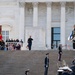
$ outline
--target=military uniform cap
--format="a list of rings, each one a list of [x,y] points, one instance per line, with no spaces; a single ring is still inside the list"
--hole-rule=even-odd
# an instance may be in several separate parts
[[[61,69],[64,70],[73,71],[67,66],[66,66]]]
[[[49,53],[46,53],[46,55],[49,55]]]
[[[60,69],[56,71],[60,72],[64,72],[63,71],[62,69]]]

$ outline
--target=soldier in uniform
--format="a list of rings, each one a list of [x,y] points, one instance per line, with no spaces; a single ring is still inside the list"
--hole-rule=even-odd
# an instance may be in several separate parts
[[[49,65],[49,53],[46,53],[45,62],[44,60],[45,66],[44,65],[45,69],[44,75],[48,75],[48,71]]]
[[[62,51],[62,44],[59,44],[58,51],[59,49],[58,54],[59,52],[58,60],[61,61]]]

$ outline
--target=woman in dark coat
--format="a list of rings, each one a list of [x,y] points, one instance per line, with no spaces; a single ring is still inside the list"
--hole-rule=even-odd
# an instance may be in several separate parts
[[[59,57],[58,55],[58,60],[61,61],[62,51],[62,44],[59,44],[58,50],[60,51],[58,51]]]

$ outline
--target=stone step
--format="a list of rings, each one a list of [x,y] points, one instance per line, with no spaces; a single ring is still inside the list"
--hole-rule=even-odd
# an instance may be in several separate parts
[[[60,64],[60,62],[58,62],[58,51],[54,50],[56,51],[52,50],[42,51],[44,50],[40,51],[35,50],[37,51],[32,50],[34,51],[0,51],[0,75],[26,75],[24,74],[25,70],[30,69],[30,71],[28,75],[44,75],[44,61],[45,55],[48,51],[50,53],[49,56],[49,61],[50,59],[49,66],[48,75],[56,75],[58,67],[58,64]],[[75,55],[75,51],[71,50],[72,51],[64,50],[63,53],[62,60],[65,60],[67,65],[71,66],[71,62],[73,59]]]
[[[45,47],[41,47],[39,46],[40,47],[34,46],[36,47],[32,46],[32,50],[46,50],[48,49],[44,46]],[[28,43],[24,43],[22,47],[21,46],[21,50],[28,50],[28,48],[26,48],[27,44]]]

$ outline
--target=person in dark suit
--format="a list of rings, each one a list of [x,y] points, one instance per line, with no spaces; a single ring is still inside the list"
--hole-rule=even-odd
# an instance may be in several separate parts
[[[49,53],[46,53],[45,62],[44,60],[45,66],[45,70],[44,75],[48,75],[48,71],[49,65]]]
[[[28,47],[30,51],[31,49],[33,38],[32,40],[31,35],[28,39]]]

